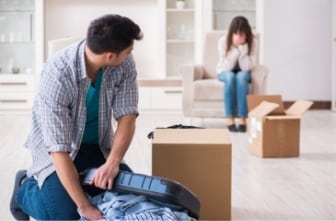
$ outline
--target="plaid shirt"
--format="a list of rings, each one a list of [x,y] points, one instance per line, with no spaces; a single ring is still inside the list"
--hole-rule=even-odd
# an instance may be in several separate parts
[[[25,143],[25,147],[31,150],[33,166],[28,170],[28,176],[35,176],[40,187],[44,181],[55,170],[48,152],[69,152],[70,157],[74,159],[79,151],[86,121],[86,110],[85,101],[88,89],[91,82],[87,75],[84,55],[85,41],[82,41],[67,48],[59,52],[49,59],[43,67],[40,79],[39,89],[35,97],[32,113],[32,129]],[[112,116],[116,119],[124,115],[133,114],[138,114],[137,103],[138,105],[138,91],[136,79],[137,74],[134,61],[132,55],[129,55],[121,65],[117,67],[107,67],[103,68],[103,78],[100,92],[99,109],[99,143],[101,150],[105,157],[109,154],[113,140]]]

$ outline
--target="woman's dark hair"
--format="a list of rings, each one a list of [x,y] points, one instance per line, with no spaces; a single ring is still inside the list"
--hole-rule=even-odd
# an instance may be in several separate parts
[[[233,18],[229,27],[229,28],[226,41],[226,56],[230,50],[232,46],[232,38],[233,34],[237,33],[241,33],[246,35],[246,40],[248,47],[248,53],[250,56],[252,46],[253,38],[251,27],[248,21],[245,17],[241,16],[236,16],[238,17]]]
[[[101,54],[105,52],[110,52],[119,53],[133,44],[133,40],[141,40],[143,36],[139,26],[129,19],[129,18],[118,15],[113,14],[109,14],[103,16],[96,19],[91,22],[88,29],[87,34],[86,42],[91,51],[97,54]]]

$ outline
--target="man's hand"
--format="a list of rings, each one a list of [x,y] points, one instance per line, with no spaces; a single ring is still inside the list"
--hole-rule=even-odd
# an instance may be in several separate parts
[[[129,146],[133,136],[135,129],[135,121],[137,115],[133,114],[128,115],[124,115],[118,119],[118,126],[116,130],[111,149],[111,151],[105,163],[97,169],[97,170],[94,174],[92,179],[91,184],[99,188],[104,189],[112,189],[113,185],[113,181],[119,172],[119,166]]]
[[[94,174],[93,178],[91,181],[91,185],[93,185],[101,189],[112,189],[114,179],[117,175],[119,171],[119,165],[111,166],[113,165],[108,165],[107,162],[106,163],[99,167]]]
[[[83,217],[84,217],[88,220],[103,220],[104,218],[99,210],[95,207],[89,204],[85,206],[79,208],[79,214]]]

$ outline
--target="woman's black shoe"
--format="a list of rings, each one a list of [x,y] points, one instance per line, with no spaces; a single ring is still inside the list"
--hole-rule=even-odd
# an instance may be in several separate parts
[[[238,131],[236,125],[234,124],[230,124],[232,125],[228,125],[228,130],[231,132],[237,132]]]
[[[246,126],[247,125],[241,124],[238,126],[238,131],[244,133],[245,133],[247,129]]]

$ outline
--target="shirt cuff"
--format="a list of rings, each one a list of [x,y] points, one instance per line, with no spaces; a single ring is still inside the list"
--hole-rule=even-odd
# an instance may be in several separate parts
[[[125,115],[129,115],[133,114],[137,116],[139,115],[138,110],[138,108],[136,107],[126,107],[128,108],[124,108],[115,112],[114,113],[114,117],[115,119],[119,119],[121,117]]]
[[[50,146],[49,145],[48,152],[71,152],[71,145],[59,144]]]

